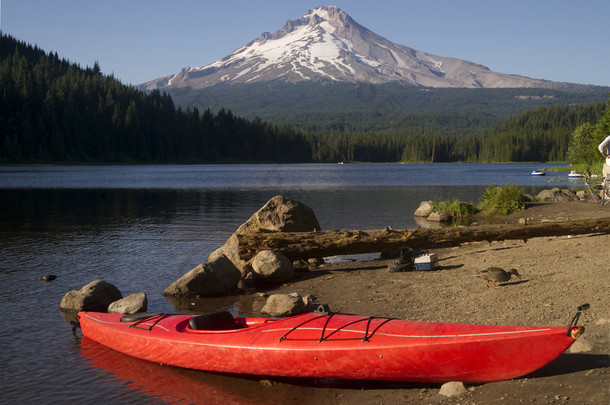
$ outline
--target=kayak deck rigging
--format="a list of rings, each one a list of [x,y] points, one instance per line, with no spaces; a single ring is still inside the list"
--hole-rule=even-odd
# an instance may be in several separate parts
[[[155,313],[151,314],[147,313],[142,313],[142,317],[135,319],[135,323],[134,318],[122,317],[120,322],[134,322],[129,328],[134,328],[148,331],[150,332],[157,324],[159,322],[163,319],[169,315],[162,313]],[[146,327],[139,326],[144,323],[154,318],[157,318],[153,323]]]
[[[359,319],[349,322],[335,329],[326,335],[328,325],[335,314],[330,314],[328,315],[321,315],[317,317],[308,319],[305,321],[295,326],[283,335],[279,340],[280,343],[285,340],[306,341],[313,341],[317,340],[320,343],[327,340],[360,340],[364,342],[368,341],[378,330],[382,326],[394,319],[391,318],[381,318],[371,317]],[[323,317],[327,317],[327,318],[321,331],[321,336],[318,338],[289,338],[288,335],[297,330],[304,325],[310,322],[323,318]],[[349,326],[366,321],[366,326],[363,337],[341,338],[329,339],[332,336]],[[371,323],[374,319],[383,319],[369,334]]]
[[[340,326],[329,329],[329,324],[336,314],[323,313],[316,317],[310,318],[296,325],[286,332],[283,336],[279,338],[278,342],[290,340],[295,341],[318,341],[318,343],[330,340],[359,340],[365,342],[372,338],[381,327],[395,318],[365,317],[348,322]],[[189,319],[189,324],[190,330],[199,331],[207,331],[230,330],[248,328],[247,324],[239,323],[230,312],[225,311],[199,315]],[[150,332],[158,323],[169,315],[164,313],[141,313],[134,316],[125,316],[121,318],[121,322],[129,323],[134,322],[128,327],[144,330]],[[288,336],[306,325],[322,318],[326,318],[319,337],[307,338],[297,338]],[[366,322],[366,326],[363,331],[363,336],[359,337],[332,337],[336,334],[355,324]],[[372,328],[371,324],[376,318],[382,321]],[[145,322],[147,326],[142,326]]]

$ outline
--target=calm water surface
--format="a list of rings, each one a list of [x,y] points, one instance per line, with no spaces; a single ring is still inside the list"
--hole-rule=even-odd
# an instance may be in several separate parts
[[[113,352],[85,339],[75,339],[59,310],[59,303],[65,294],[96,279],[103,279],[116,285],[124,296],[139,292],[147,293],[150,310],[170,312],[207,311],[229,309],[237,315],[254,315],[258,304],[248,296],[204,300],[194,307],[166,300],[161,293],[166,287],[193,267],[205,261],[210,253],[225,242],[234,230],[272,197],[281,194],[309,205],[315,212],[323,229],[378,229],[388,226],[406,228],[416,226],[412,215],[422,200],[456,198],[477,203],[489,184],[519,184],[532,194],[544,188],[575,186],[564,175],[530,176],[537,164],[373,164],[311,165],[99,166],[73,167],[0,167],[0,299],[5,308],[0,315],[1,376],[0,397],[3,403],[150,403],[306,403],[311,389],[326,390],[322,383],[283,385],[270,389],[254,379],[195,372],[151,364]],[[50,282],[37,281],[37,276],[55,274],[58,280]]]

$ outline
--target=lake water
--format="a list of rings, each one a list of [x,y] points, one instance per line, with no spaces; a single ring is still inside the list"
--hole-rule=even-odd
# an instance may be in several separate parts
[[[116,285],[124,296],[139,292],[147,293],[149,310],[169,312],[206,311],[229,309],[237,315],[254,315],[249,296],[205,300],[192,307],[169,302],[161,292],[174,281],[195,266],[205,261],[212,251],[223,244],[235,230],[272,197],[279,194],[305,203],[314,210],[323,229],[370,229],[415,227],[413,213],[422,200],[456,198],[477,203],[489,184],[520,184],[531,194],[544,188],[576,186],[563,174],[549,174],[544,177],[529,176],[536,164],[305,164],[296,165],[91,166],[77,167],[0,167],[0,301],[5,309],[0,315],[1,369],[0,399],[4,403],[157,403],[284,403],[288,401],[305,403],[311,389],[326,390],[322,383],[283,385],[272,389],[255,379],[176,369],[148,363],[119,354],[88,341],[75,338],[59,310],[59,303],[65,294],[99,278]],[[55,274],[57,279],[51,282],[38,281],[37,276]]]

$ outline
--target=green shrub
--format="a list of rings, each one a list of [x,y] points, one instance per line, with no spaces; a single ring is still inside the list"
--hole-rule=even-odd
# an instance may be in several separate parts
[[[486,190],[480,202],[479,207],[485,215],[506,215],[520,211],[525,208],[525,202],[523,189],[516,185],[505,185],[501,186],[491,185]]]
[[[475,214],[478,212],[478,208],[473,204],[468,202],[464,202],[456,199],[449,201],[438,201],[436,200],[432,202],[432,212],[446,212],[454,218],[462,218],[470,216]]]

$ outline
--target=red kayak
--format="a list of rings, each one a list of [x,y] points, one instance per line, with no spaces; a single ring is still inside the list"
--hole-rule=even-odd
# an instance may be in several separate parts
[[[233,317],[229,312],[199,315],[136,314],[135,316],[81,311],[78,316],[83,335],[105,346],[134,357],[171,366],[216,372],[273,376],[428,382],[460,381],[470,383],[480,383],[510,379],[525,375],[546,365],[566,350],[585,330],[575,324],[581,312],[580,308],[569,327],[537,327],[476,325],[407,321],[340,314],[326,314],[308,313],[281,319]]]

